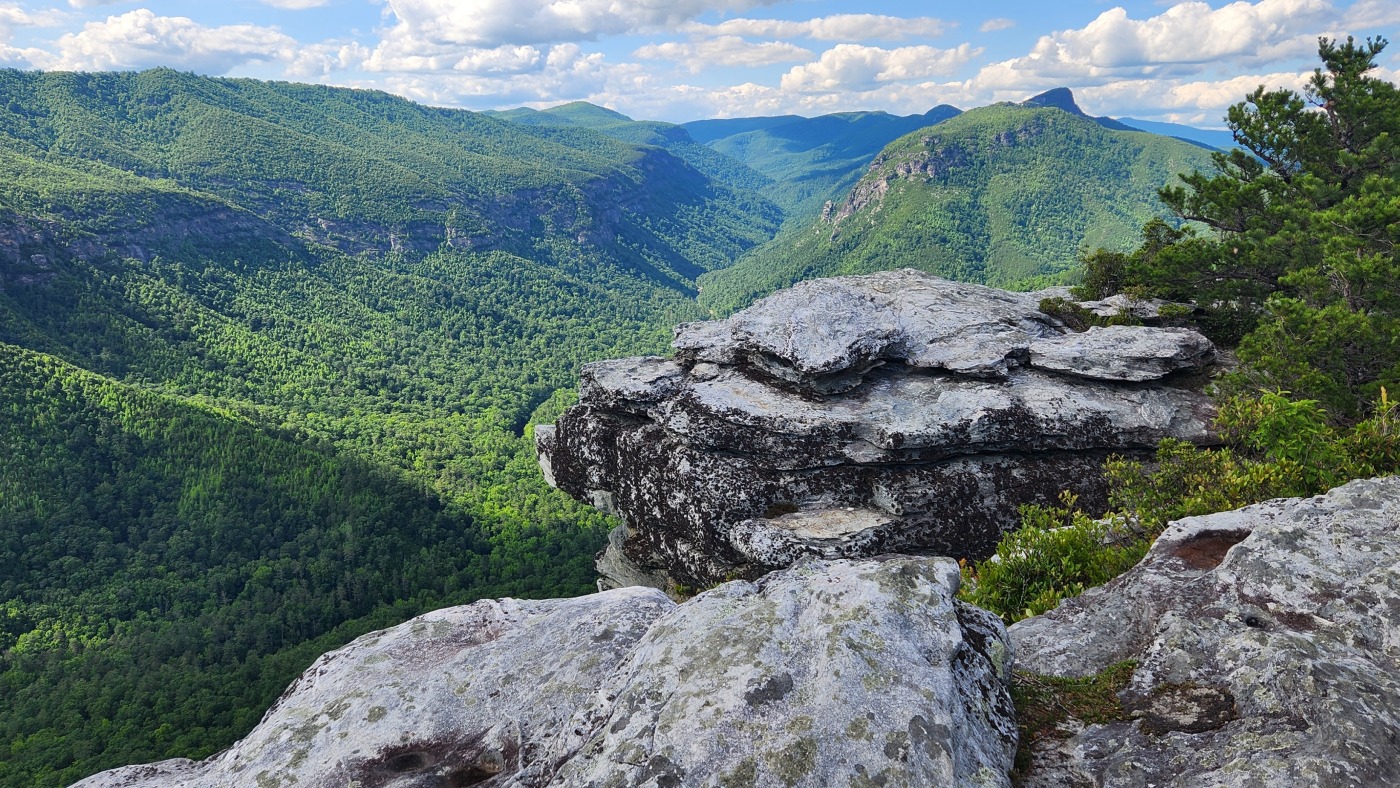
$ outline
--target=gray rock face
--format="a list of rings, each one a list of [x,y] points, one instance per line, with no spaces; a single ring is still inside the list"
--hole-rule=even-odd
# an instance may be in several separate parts
[[[1124,659],[1139,662],[1122,700],[1137,720],[1087,727],[1063,741],[1040,745],[1031,785],[1379,786],[1400,784],[1400,500],[1400,478],[1352,482],[1317,498],[1274,501],[1231,512],[1182,520],[1169,527],[1140,565],[1113,582],[1011,627],[1019,669],[1059,676],[1088,676]]]
[[[1157,379],[1210,362],[1210,343],[1192,331],[1135,328],[1075,340],[1057,320],[1038,311],[1039,296],[950,282],[909,270],[800,283],[723,321],[684,325],[677,330],[676,358],[641,357],[588,365],[583,371],[579,405],[536,433],[541,465],[551,483],[627,522],[600,560],[604,588],[641,581],[701,587],[734,577],[754,578],[805,555],[829,558],[872,556],[893,550],[926,551],[957,557],[984,557],[1016,519],[1020,503],[1051,503],[1063,488],[1073,489],[1089,509],[1103,504],[1102,462],[1108,453],[1148,452],[1164,437],[1209,443],[1212,406],[1199,392]],[[1036,367],[1036,347],[1057,348],[1043,366]]]
[[[994,616],[954,601],[959,569],[951,560],[899,557],[881,561],[808,562],[755,583],[728,583],[677,607],[655,589],[620,589],[574,600],[486,602],[440,611],[365,637],[318,660],[241,743],[203,763],[180,761],[117,769],[78,783],[83,788],[243,788],[247,786],[410,788],[475,785],[520,788],[618,786],[761,786],[896,785],[1006,786],[1017,735],[1008,688],[1011,658],[1005,630]]]
[[[1063,372],[1095,380],[1138,382],[1159,379],[1179,370],[1201,369],[1213,360],[1214,350],[1212,343],[1196,331],[1179,328],[1155,328],[1136,326],[1091,327],[1086,333],[1069,334],[1036,341],[1030,347],[1030,363],[1037,368]]]
[[[674,603],[654,589],[629,588],[572,600],[526,601],[506,599],[441,610],[363,637],[320,658],[292,685],[247,738],[205,762],[176,761],[107,771],[76,784],[82,788],[227,788],[289,786],[426,786],[473,785],[514,772],[533,759],[546,738],[553,735],[633,648],[654,621],[674,608]]]
[[[1006,785],[1017,736],[1008,688],[1010,656],[999,621],[988,613],[952,600],[959,583],[958,566],[950,560],[901,557],[882,562],[808,562],[753,583],[735,581],[701,595],[658,622],[568,727],[581,733],[560,739],[562,766],[548,778],[552,786],[679,786]]]

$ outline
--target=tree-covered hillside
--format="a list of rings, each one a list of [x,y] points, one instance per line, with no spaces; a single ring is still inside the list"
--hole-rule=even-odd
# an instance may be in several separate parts
[[[669,152],[580,127],[530,126],[469,112],[429,109],[382,93],[190,76],[159,69],[137,74],[0,73],[0,554],[0,672],[0,785],[60,785],[113,764],[209,755],[246,731],[283,687],[318,654],[364,631],[434,607],[492,596],[557,596],[590,590],[592,556],[605,534],[603,519],[544,486],[530,449],[530,417],[561,408],[583,361],[663,349],[672,324],[697,317],[693,280],[772,235],[781,213],[760,196],[716,181]]]
[[[882,112],[845,112],[809,118],[793,116],[696,121],[682,126],[711,148],[773,180],[773,186],[764,192],[783,207],[794,222],[803,223],[819,213],[827,200],[839,200],[864,173],[872,158],[885,146],[902,135],[938,123],[959,113],[959,109],[942,104],[921,115],[897,116]]]
[[[704,276],[701,302],[718,313],[732,310],[772,291],[807,278],[912,267],[955,279],[1013,288],[1042,286],[1067,281],[1076,274],[1079,252],[1085,248],[1128,249],[1136,242],[1142,224],[1161,210],[1156,193],[1180,173],[1210,166],[1209,152],[1188,143],[1151,134],[1110,129],[1091,118],[1064,110],[1002,104],[973,110],[897,139],[882,151],[843,202],[833,204],[817,221],[756,250],[735,266]]]

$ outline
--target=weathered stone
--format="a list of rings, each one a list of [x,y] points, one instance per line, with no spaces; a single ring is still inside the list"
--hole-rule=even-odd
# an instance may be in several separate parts
[[[960,572],[952,560],[901,557],[879,562],[807,562],[754,583],[727,583],[686,603],[658,623],[564,731],[541,774],[522,776],[520,785],[823,787],[837,785],[1006,786],[1017,735],[1008,688],[1009,654],[1000,622],[992,615],[953,600]]]
[[[1040,297],[941,280],[912,270],[801,283],[724,321],[686,325],[678,331],[676,359],[650,357],[602,362],[585,366],[579,404],[536,433],[541,465],[552,484],[625,520],[600,562],[604,588],[630,582],[703,587],[733,577],[753,578],[805,555],[829,558],[869,556],[892,550],[932,551],[958,558],[985,558],[1004,531],[1017,525],[1020,504],[1051,503],[1068,488],[1091,510],[1106,502],[1101,466],[1109,452],[1146,457],[1163,437],[1208,444],[1213,407],[1201,393],[1175,385],[1089,380],[1027,366],[1033,345],[1060,337],[1067,329],[1036,309]],[[1098,368],[1113,368],[1112,344],[1099,348]],[[833,531],[844,510],[866,514]],[[821,535],[802,530],[809,520],[823,523]],[[1184,346],[1187,334],[1192,332],[1168,333]]]
[[[1139,663],[1122,698],[1135,720],[1087,727],[1065,740],[1041,743],[1028,785],[1376,786],[1400,784],[1400,503],[1400,478],[1353,482],[1316,498],[1281,500],[1171,524],[1140,565],[1113,582],[1010,628],[1020,669],[1048,675],[1085,676],[1128,658]]]
[[[948,559],[893,557],[879,561],[807,562],[757,583],[737,582],[716,588],[678,607],[654,589],[624,588],[577,599],[534,602],[499,600],[443,610],[364,637],[321,658],[294,683],[248,737],[203,763],[180,760],[108,771],[78,783],[81,788],[342,788],[435,788],[472,785],[520,788],[617,786],[1005,785],[1017,737],[1008,687],[1011,658],[1004,629],[994,616],[955,601],[959,568]]]
[[[1159,379],[1182,370],[1198,371],[1214,361],[1214,346],[1208,339],[1195,331],[1179,328],[1155,328],[1139,326],[1092,327],[1087,331],[1038,340],[1030,345],[1030,365],[1041,369],[1063,372],[1095,380],[1142,382]]]
[[[1063,332],[1061,322],[1039,311],[1037,299],[1030,295],[941,279],[910,269],[857,276],[804,281],[770,296],[723,322],[680,325],[674,344],[678,358],[731,365],[745,364],[811,391],[830,392],[858,385],[860,373],[889,360],[919,368],[947,370],[980,377],[1002,377],[1024,356],[1031,341]]]
[[[287,691],[248,737],[203,763],[180,761],[110,770],[78,783],[81,788],[198,788],[388,786],[474,785],[507,776],[533,759],[544,739],[554,734],[633,647],[650,625],[675,605],[653,589],[630,588],[575,599],[542,601],[500,600],[441,610],[363,637],[318,659]]]

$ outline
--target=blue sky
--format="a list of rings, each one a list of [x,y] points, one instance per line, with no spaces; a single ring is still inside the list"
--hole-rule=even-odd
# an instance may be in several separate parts
[[[210,75],[248,76],[382,89],[430,104],[482,109],[588,100],[636,117],[680,121],[697,118],[874,109],[913,114],[945,102],[966,108],[1003,100],[1020,100],[1049,87],[1070,86],[1087,112],[1220,127],[1224,109],[1258,84],[1299,88],[1314,66],[1318,35],[1400,38],[1400,0],[1259,0],[1255,2],[945,2],[794,0],[228,0],[189,2],[166,0],[0,0],[0,66],[96,71],[168,66]],[[1395,81],[1400,65],[1399,41],[1383,54],[1381,76]]]

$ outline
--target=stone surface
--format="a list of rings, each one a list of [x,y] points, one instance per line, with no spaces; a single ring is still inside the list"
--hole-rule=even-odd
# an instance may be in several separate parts
[[[674,603],[653,589],[629,588],[577,599],[541,601],[500,600],[441,610],[363,637],[318,659],[286,692],[248,737],[202,764],[180,761],[110,770],[76,784],[82,788],[227,788],[293,786],[312,788],[353,785],[402,787],[475,785],[508,776],[533,759],[547,736],[552,736],[621,661],[655,620],[674,608]]]
[[[555,758],[563,762],[547,782],[562,786],[789,786],[876,785],[933,786],[1007,785],[1016,736],[1008,683],[1010,659],[1001,625],[994,616],[953,600],[960,574],[952,560],[900,557],[878,562],[807,562],[754,583],[731,582],[697,597],[657,624],[568,727],[581,733],[561,738]]]
[[[905,557],[874,561],[808,561],[754,583],[727,583],[677,607],[655,589],[623,589],[573,600],[484,602],[437,612],[362,638],[321,658],[289,689],[248,738],[205,762],[175,761],[113,770],[78,783],[83,788],[259,788],[274,786],[380,788],[666,786],[1005,786],[1017,741],[1009,688],[1010,654],[1005,630],[995,616],[954,601],[960,570],[950,559]]]
[[[1030,364],[1036,368],[1064,372],[1089,379],[1132,382],[1155,380],[1181,370],[1198,370],[1208,365],[1214,358],[1214,344],[1196,331],[1179,328],[1156,328],[1136,326],[1091,327],[1087,332],[1064,335],[1036,341],[1030,345]]]
[[[1088,676],[1124,659],[1139,663],[1122,699],[1136,720],[1087,727],[1063,741],[1042,743],[1029,785],[1379,786],[1400,784],[1400,478],[1353,482],[1316,498],[1281,500],[1171,524],[1140,565],[1111,583],[1010,628],[1020,669],[1058,676]]]
[[[1108,453],[1147,454],[1165,437],[1208,444],[1212,408],[1205,396],[1176,382],[1130,382],[1145,375],[1121,370],[1188,368],[1209,362],[1208,353],[1180,353],[1170,363],[1154,356],[1139,345],[1208,348],[1210,343],[1193,332],[1138,328],[1109,332],[1110,341],[1082,340],[1067,352],[1087,356],[1090,369],[1116,370],[1120,380],[1091,380],[1033,366],[1033,346],[1067,340],[1068,328],[1037,309],[1041,296],[956,283],[909,270],[800,283],[725,320],[681,326],[676,333],[676,358],[643,357],[590,364],[583,369],[579,405],[535,432],[541,465],[551,483],[625,521],[599,562],[604,588],[642,581],[665,588],[706,586],[735,577],[754,578],[803,556],[862,557],[898,550],[977,558],[989,554],[1003,532],[1016,524],[1019,504],[1052,502],[1068,487],[1091,509],[1105,503],[1100,467]]]

